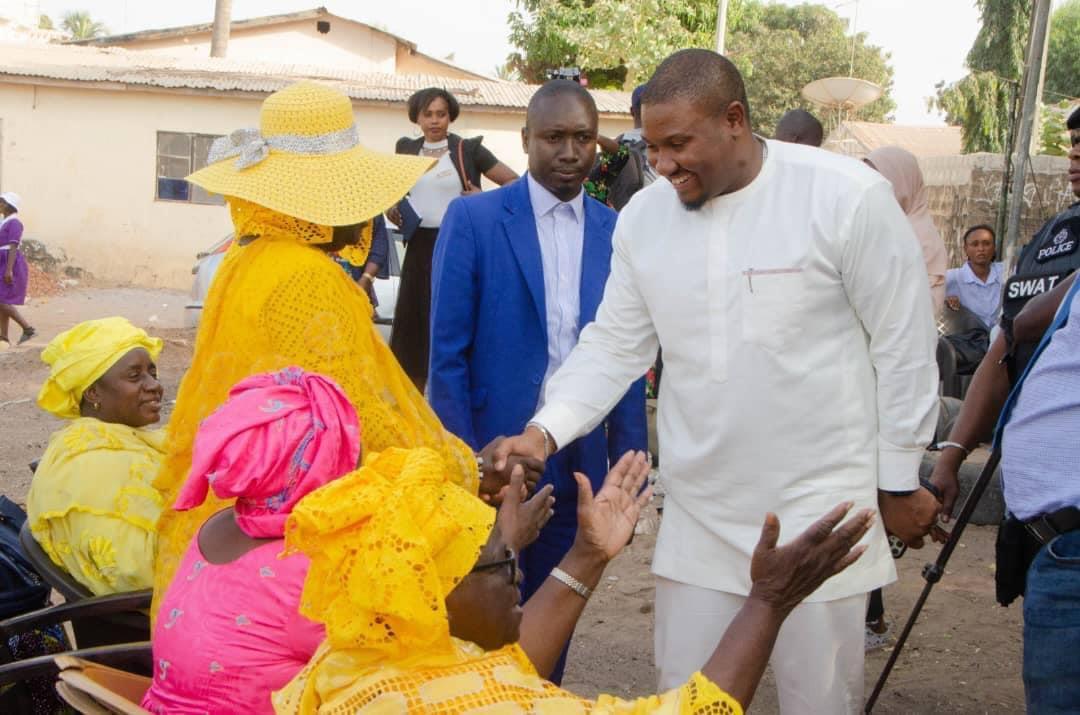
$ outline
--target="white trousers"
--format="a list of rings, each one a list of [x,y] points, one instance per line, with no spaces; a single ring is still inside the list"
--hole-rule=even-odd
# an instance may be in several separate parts
[[[781,715],[855,715],[863,711],[865,614],[867,605],[866,593],[827,602],[803,603],[796,607],[781,627],[770,661],[775,676]],[[655,655],[661,692],[678,687],[707,662],[726,629],[745,601],[745,597],[657,577],[655,604]]]

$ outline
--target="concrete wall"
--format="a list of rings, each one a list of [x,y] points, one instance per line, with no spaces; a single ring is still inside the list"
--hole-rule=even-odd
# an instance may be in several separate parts
[[[985,223],[994,227],[1001,200],[1004,157],[996,154],[975,154],[919,159],[928,189],[931,213],[948,249],[950,267],[960,266],[965,260],[961,244],[962,235],[968,227]],[[1067,181],[1068,160],[1064,157],[1034,156],[1024,192],[1020,231],[1021,245],[1026,244],[1047,219],[1063,210],[1076,200]]]
[[[223,134],[242,126],[257,126],[261,97],[217,96],[194,93],[86,89],[75,86],[0,84],[0,189],[20,192],[27,206],[21,214],[29,237],[63,249],[74,264],[107,281],[122,285],[189,288],[195,254],[231,232],[227,209],[217,206],[155,200],[157,131]],[[464,110],[452,129],[464,136],[484,135],[484,145],[520,174],[527,166],[518,135],[525,113]],[[357,122],[364,145],[390,153],[398,136],[419,134],[401,104],[357,105]],[[630,127],[629,117],[602,120],[601,131],[613,135]]]
[[[345,67],[374,72],[395,73],[397,41],[389,35],[352,23],[332,18],[327,19],[331,26],[327,34],[318,33],[315,19],[237,30],[230,36],[227,53],[228,59],[280,63],[293,63],[305,65]],[[207,32],[202,34],[121,43],[114,46],[140,51],[149,51],[176,56],[209,57],[211,34]]]

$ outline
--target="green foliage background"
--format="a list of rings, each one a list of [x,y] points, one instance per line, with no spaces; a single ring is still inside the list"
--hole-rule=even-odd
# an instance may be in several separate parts
[[[592,87],[629,89],[645,81],[658,64],[673,51],[689,47],[715,47],[716,0],[518,0],[518,9],[510,16],[511,42],[518,50],[508,58],[508,69],[527,82],[544,82],[549,70],[567,66],[580,67]],[[852,72],[852,38],[847,35],[847,22],[823,5],[784,6],[755,0],[731,0],[728,9],[726,51],[745,76],[754,129],[770,135],[779,117],[791,107],[815,108],[799,94],[806,83],[823,77],[852,74],[885,87],[884,97],[858,111],[857,118],[869,121],[887,121],[895,107],[891,92],[893,74],[888,53],[867,43],[865,33],[855,35],[854,71]]]

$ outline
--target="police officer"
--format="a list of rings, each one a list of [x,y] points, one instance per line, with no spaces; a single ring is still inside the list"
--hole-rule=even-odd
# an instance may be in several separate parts
[[[963,405],[948,439],[935,445],[941,452],[930,479],[943,495],[942,522],[948,522],[959,490],[957,475],[959,468],[972,449],[987,438],[995,425],[1011,385],[1023,371],[1038,341],[1013,343],[1012,322],[1026,303],[1036,296],[1051,290],[1080,266],[1080,200],[1045,223],[1021,252],[1014,275],[1005,284],[1002,306],[1001,332],[995,339],[974,375]],[[998,538],[997,598],[1005,606],[1023,592],[1027,567],[1039,546],[1028,538],[1022,523],[1007,519],[1002,525]],[[1067,120],[1071,144],[1068,179],[1075,197],[1080,198],[1080,107]],[[934,533],[935,540],[944,541],[947,535],[940,529]]]

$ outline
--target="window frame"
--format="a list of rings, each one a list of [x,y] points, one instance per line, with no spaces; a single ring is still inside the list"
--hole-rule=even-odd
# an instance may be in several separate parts
[[[206,156],[200,161],[196,153],[198,140],[206,140],[208,144],[223,136],[199,132],[189,132],[165,130],[157,130],[155,134],[154,201],[205,206],[224,206],[224,196],[210,193],[188,182],[187,198],[173,198],[161,195],[161,180],[183,181],[184,177],[163,176],[161,170],[161,159],[187,159],[188,169],[185,176],[206,166]],[[184,137],[188,144],[187,157],[177,154],[163,153],[161,149],[163,137]],[[195,197],[199,191],[206,196],[205,201]]]

